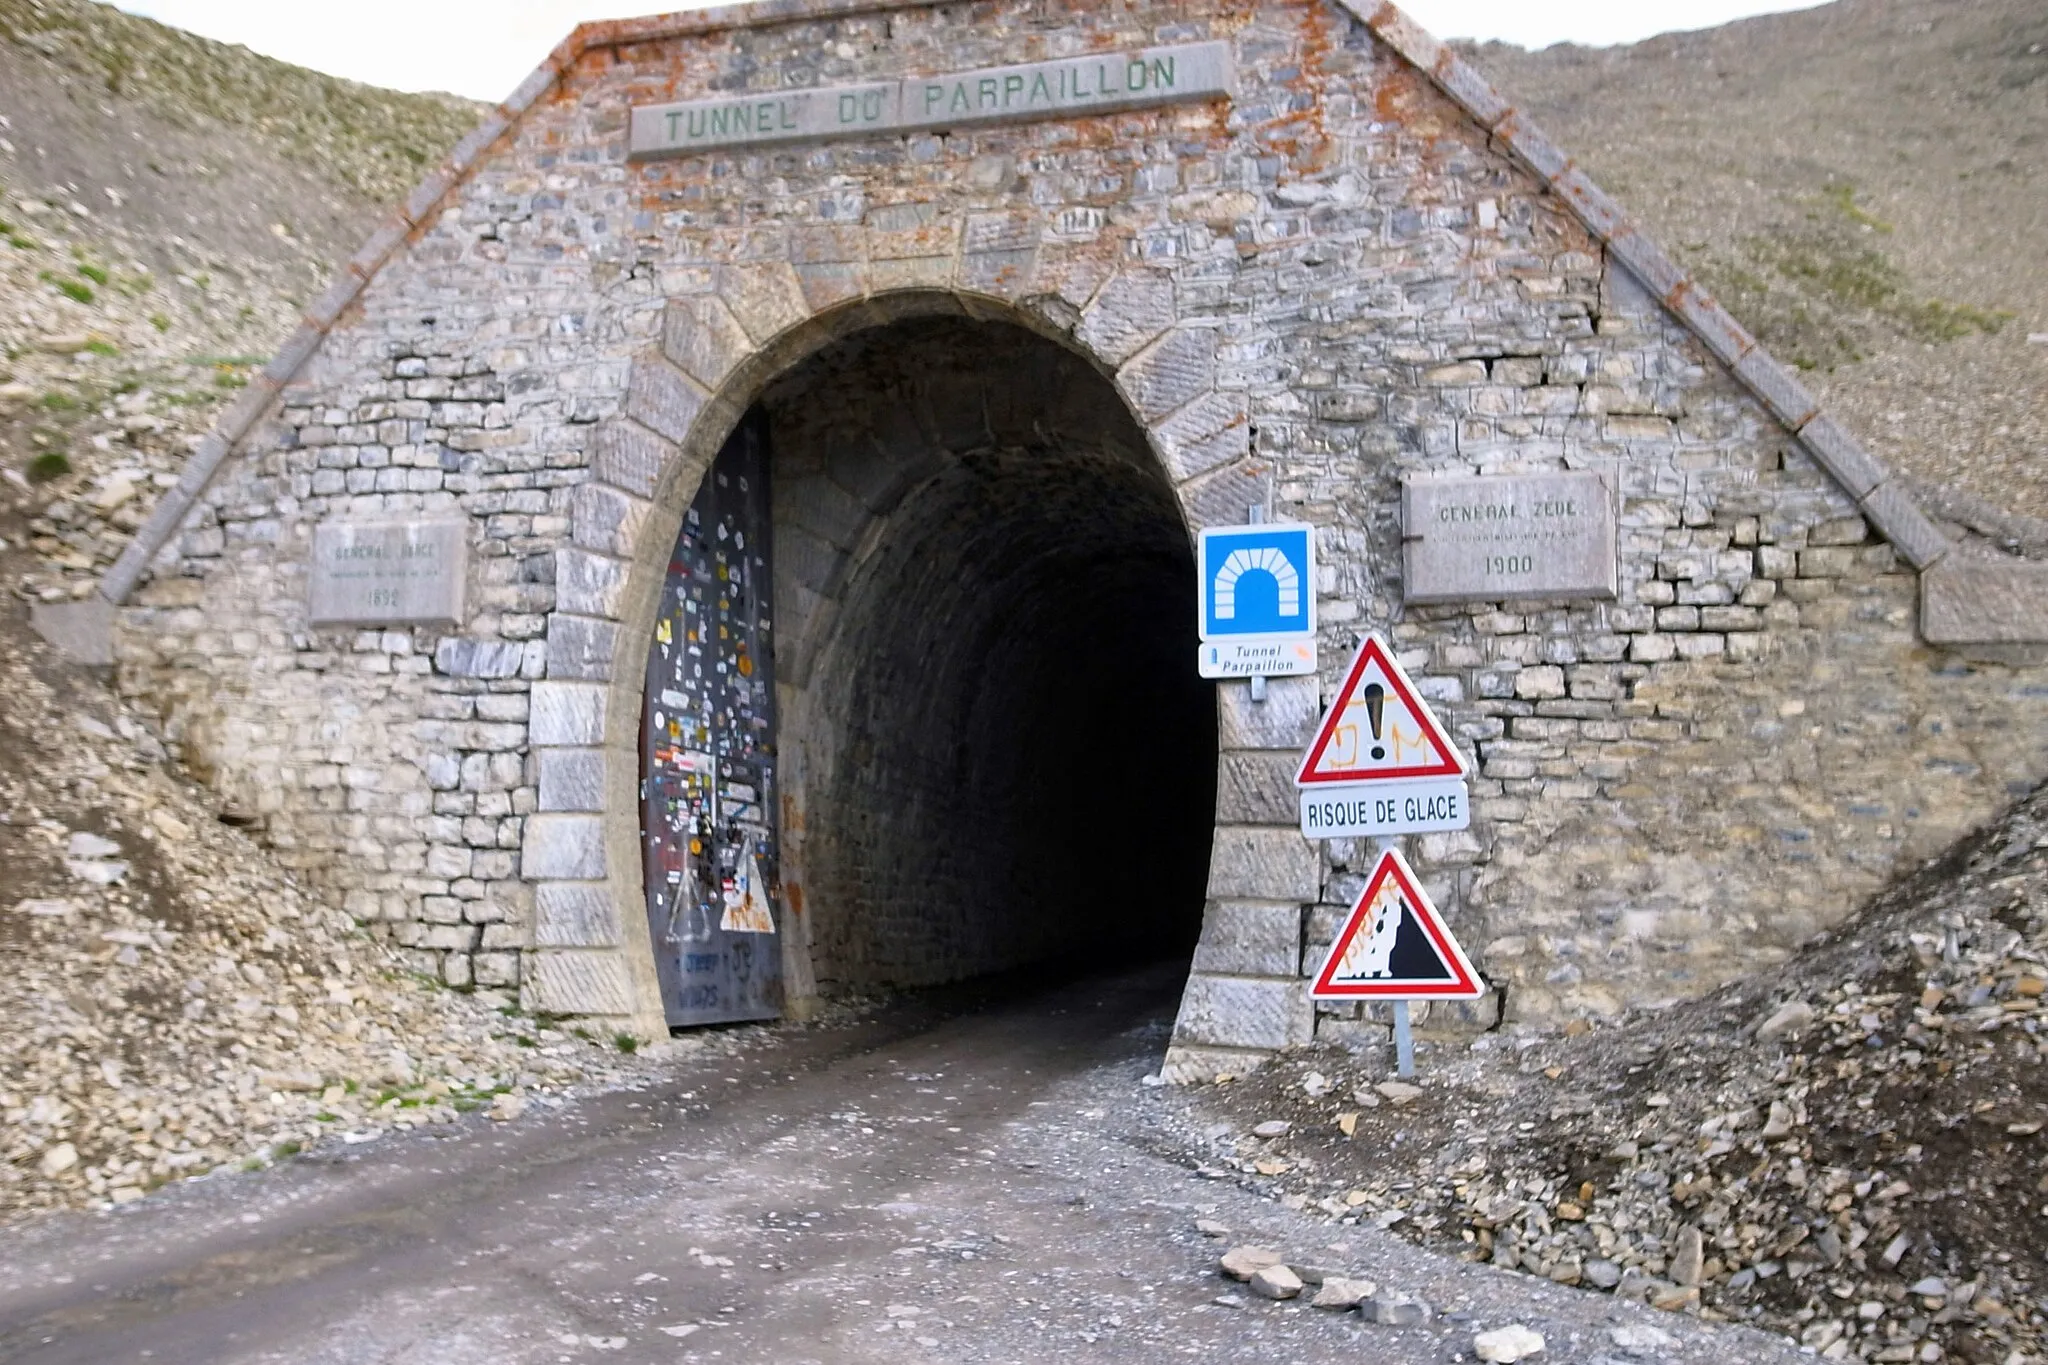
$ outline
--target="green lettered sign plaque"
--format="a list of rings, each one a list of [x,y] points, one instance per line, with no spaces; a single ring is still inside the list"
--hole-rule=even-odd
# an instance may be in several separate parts
[[[633,160],[680,156],[711,150],[1111,112],[1229,95],[1232,69],[1228,42],[1214,41],[1104,54],[892,81],[729,97],[633,108],[628,151]]]

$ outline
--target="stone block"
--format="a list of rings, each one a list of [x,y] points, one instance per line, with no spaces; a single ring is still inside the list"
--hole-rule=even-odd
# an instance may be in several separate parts
[[[1745,354],[1734,368],[1737,378],[1755,394],[1781,423],[1796,431],[1816,415],[1819,404],[1790,369],[1780,363],[1760,346]]]
[[[1189,977],[1172,1037],[1176,1045],[1274,1050],[1307,1042],[1313,1033],[1313,1013],[1305,981],[1196,973]]]
[[[752,263],[722,267],[715,272],[719,295],[735,320],[758,346],[805,321],[811,312],[794,267],[786,261]]]
[[[1172,331],[1117,372],[1117,385],[1141,421],[1156,423],[1191,402],[1214,385],[1216,333],[1206,328],[1182,327]]]
[[[1921,631],[1928,643],[1953,645],[2048,644],[2048,562],[1950,554],[1921,576]]]
[[[709,398],[707,392],[681,369],[657,353],[637,357],[632,364],[624,410],[626,415],[657,434],[677,444],[686,443],[696,418]]]
[[[594,815],[576,814],[536,814],[527,818],[521,852],[521,876],[528,880],[590,881],[604,878],[606,871],[602,818]]]
[[[1207,893],[1213,899],[1263,900],[1308,903],[1317,900],[1320,884],[1320,869],[1316,850],[1294,829],[1222,826],[1214,830]]]
[[[637,421],[621,418],[605,423],[597,432],[593,454],[593,472],[598,480],[641,498],[651,498],[655,495],[664,471],[677,454],[677,445]]]
[[[1608,254],[1620,263],[1659,307],[1663,307],[1663,298],[1686,281],[1686,274],[1650,236],[1625,225],[1608,242]]]
[[[537,751],[539,809],[544,812],[602,812],[605,808],[605,754],[600,748],[542,748]]]
[[[1218,901],[1209,904],[1193,961],[1194,972],[1293,978],[1300,973],[1301,910],[1295,905]]]
[[[611,678],[619,630],[618,623],[559,611],[550,615],[547,639],[547,672],[550,679],[607,680]]]
[[[116,609],[105,597],[95,595],[80,601],[51,604],[36,602],[30,606],[30,624],[41,638],[75,663],[93,666],[109,666],[115,663],[114,632]]]
[[[553,882],[540,884],[534,891],[534,941],[537,946],[614,946],[622,940],[618,908],[606,883]]]
[[[437,671],[447,676],[482,679],[509,679],[519,675],[524,659],[524,645],[518,641],[504,641],[450,635],[440,640],[435,647],[434,664]]]
[[[1158,270],[1126,270],[1109,281],[1085,310],[1074,337],[1109,369],[1118,368],[1173,326],[1176,318],[1172,277]]]
[[[577,487],[571,500],[571,539],[577,545],[628,560],[633,558],[643,527],[652,510],[652,503],[606,485],[587,483]]]
[[[1494,128],[1495,135],[1543,181],[1548,184],[1564,172],[1570,164],[1570,157],[1518,109],[1505,115]]]
[[[1476,68],[1454,55],[1448,55],[1434,68],[1437,81],[1446,94],[1483,126],[1490,129],[1511,111],[1511,105]]]
[[[1169,477],[1177,483],[1244,458],[1250,453],[1250,423],[1248,410],[1241,394],[1210,392],[1196,399],[1155,427],[1152,434]]]
[[[628,565],[622,560],[576,547],[557,549],[555,559],[556,611],[607,619],[618,619],[629,575]]]
[[[1874,528],[1907,560],[1917,569],[1925,569],[1945,556],[1952,547],[1952,542],[1925,514],[1902,484],[1894,479],[1881,484],[1861,499],[1858,505]]]
[[[529,742],[536,746],[596,747],[603,744],[605,736],[606,692],[604,684],[550,680],[533,683],[530,694]]]
[[[1221,824],[1296,826],[1298,818],[1297,793],[1293,780],[1299,755],[1287,750],[1264,751],[1225,751],[1219,758],[1216,819]]]
[[[1552,188],[1572,209],[1594,236],[1605,241],[1626,222],[1626,216],[1620,205],[1595,183],[1580,166],[1573,165],[1554,180]]]
[[[522,1004],[531,1011],[573,1015],[631,1015],[634,1011],[634,995],[626,965],[617,950],[549,948],[535,952],[522,992]]]
[[[1273,749],[1298,753],[1308,744],[1322,712],[1318,680],[1313,677],[1269,678],[1264,701],[1252,701],[1250,683],[1233,681],[1218,683],[1218,742],[1222,750]]]
[[[1822,413],[1812,418],[1799,431],[1799,443],[1822,468],[1835,478],[1852,498],[1860,499],[1885,480],[1889,474],[1882,463],[1873,456],[1843,427],[1829,415]]]
[[[740,362],[754,349],[753,340],[718,299],[701,296],[670,300],[663,314],[662,351],[683,373],[714,394]]]
[[[1695,286],[1680,290],[1673,301],[1673,309],[1714,357],[1732,367],[1756,345],[1755,339],[1717,301]]]

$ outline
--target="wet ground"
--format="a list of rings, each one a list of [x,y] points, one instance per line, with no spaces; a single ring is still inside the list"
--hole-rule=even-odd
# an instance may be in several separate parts
[[[1520,1321],[1546,1334],[1545,1360],[1790,1361],[1797,1354],[1779,1339],[1701,1324],[1429,1254],[1371,1229],[1337,1228],[1227,1183],[1201,1179],[1179,1154],[1189,1101],[1139,1084],[1163,1051],[1179,980],[1164,968],[1072,984],[1036,994],[962,992],[894,1005],[853,1022],[790,1030],[746,1060],[679,1061],[660,1085],[596,1097],[501,1126],[479,1121],[291,1161],[267,1173],[191,1183],[110,1215],[61,1217],[11,1234],[0,1252],[0,1361],[219,1362],[891,1361],[1322,1361],[1430,1362],[1469,1358],[1474,1331]],[[1235,1234],[1429,1300],[1439,1315],[1425,1327],[1390,1328],[1297,1304],[1248,1300],[1214,1271],[1222,1243],[1195,1230],[1197,1216],[1230,1226]]]

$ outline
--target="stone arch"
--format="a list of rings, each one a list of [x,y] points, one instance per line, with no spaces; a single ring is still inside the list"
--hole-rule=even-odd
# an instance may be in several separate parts
[[[706,468],[747,409],[778,376],[837,341],[892,324],[947,317],[1019,326],[1077,355],[1114,385],[1172,493],[1185,530],[1240,518],[1262,489],[1243,400],[1215,389],[1216,327],[1180,322],[1167,276],[1141,268],[1115,273],[1077,300],[1054,293],[1017,300],[960,288],[910,287],[836,300],[788,263],[719,270],[717,293],[670,299],[661,308],[659,342],[634,358],[620,413],[597,429],[588,480],[575,491],[568,544],[556,552],[556,602],[548,621],[546,678],[534,684],[529,737],[538,773],[538,811],[527,822],[521,874],[535,886],[534,952],[526,979],[527,1000],[540,1010],[630,1017],[645,1032],[661,1025],[652,949],[643,912],[637,798],[642,677],[670,549]],[[792,987],[805,992],[807,962],[792,962]],[[1295,898],[1298,870],[1273,895]]]

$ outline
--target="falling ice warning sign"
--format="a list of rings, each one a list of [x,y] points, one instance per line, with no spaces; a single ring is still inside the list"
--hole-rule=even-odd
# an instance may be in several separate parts
[[[1363,892],[1340,929],[1311,989],[1316,999],[1477,999],[1487,989],[1401,855],[1391,848],[1381,854]]]

